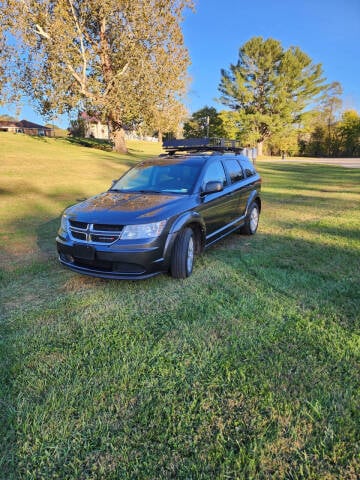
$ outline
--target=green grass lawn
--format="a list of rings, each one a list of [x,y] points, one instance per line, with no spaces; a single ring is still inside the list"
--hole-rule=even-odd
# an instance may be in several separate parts
[[[142,282],[108,281],[77,275],[58,266],[54,241],[62,209],[78,200],[107,189],[112,180],[142,157],[158,153],[159,146],[131,143],[128,156],[72,144],[65,139],[43,139],[0,133],[0,246],[1,250],[0,399],[0,479],[53,479],[357,479],[360,468],[359,409],[360,171],[328,166],[258,162],[263,179],[263,209],[258,234],[252,238],[234,234],[197,259],[193,276],[182,282],[163,275]]]

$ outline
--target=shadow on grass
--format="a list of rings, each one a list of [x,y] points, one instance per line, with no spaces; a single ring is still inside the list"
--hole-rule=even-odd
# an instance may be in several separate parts
[[[304,209],[311,209],[315,212],[318,209],[327,209],[331,206],[334,206],[335,211],[339,211],[350,208],[356,208],[353,199],[347,198],[339,193],[333,192],[331,196],[323,195],[325,196],[315,196],[303,192],[299,193],[290,193],[285,189],[281,193],[278,188],[277,191],[266,191],[266,186],[262,194],[263,202],[268,204],[271,203],[275,205],[278,204],[282,204],[284,209],[288,206],[294,207],[295,206],[300,206]]]
[[[326,186],[336,186],[340,192],[352,193],[359,191],[357,187],[360,183],[360,170],[353,170],[337,166],[321,165],[314,165],[308,164],[304,165],[288,164],[284,165],[272,164],[270,165],[262,163],[259,169],[264,176],[265,182],[274,188],[283,186],[287,188],[291,185],[291,189],[298,189],[322,191],[327,194]],[[353,187],[351,190],[348,189],[349,185]],[[346,190],[341,190],[343,185]]]
[[[61,219],[61,215],[46,222],[40,224],[37,229],[37,243],[39,250],[43,253],[49,258],[57,258],[56,243],[55,239],[60,225]]]
[[[69,136],[65,138],[63,138],[64,141],[69,143],[73,145],[77,145],[85,147],[98,149],[106,151],[113,151],[112,147],[112,143],[108,140],[97,139],[89,138],[77,137]]]
[[[246,237],[234,235],[218,244],[211,255],[239,271],[247,271],[251,278],[255,278],[259,283],[259,289],[266,285],[278,293],[293,299],[300,308],[316,311],[322,316],[327,312],[330,318],[334,319],[352,330],[357,328],[358,310],[358,298],[360,298],[360,272],[358,268],[360,261],[360,251],[354,247],[332,245],[328,245],[328,229],[319,227],[317,232],[324,234],[313,240],[306,240],[289,235],[279,234],[274,235],[266,234],[261,234],[261,229],[255,237]],[[350,231],[355,237],[357,232]]]

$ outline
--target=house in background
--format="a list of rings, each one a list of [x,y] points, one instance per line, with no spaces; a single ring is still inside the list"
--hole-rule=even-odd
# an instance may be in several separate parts
[[[84,112],[80,114],[81,123],[83,121],[84,138],[92,138],[106,140],[110,140],[110,132],[109,125],[101,122],[97,117],[88,115],[88,114]],[[159,141],[157,138],[152,136],[146,135],[141,135],[135,130],[130,130],[127,128],[125,128],[125,138],[128,140],[139,140],[155,142]]]
[[[103,123],[97,118],[94,116],[90,116],[84,112],[79,116],[84,123],[84,134],[85,138],[92,138],[105,140],[109,140],[109,126]]]
[[[42,136],[53,137],[54,135],[54,129],[52,128],[36,124],[32,122],[25,120],[18,121],[6,120],[0,120],[0,132],[5,131],[15,133],[22,133],[30,135],[38,136]]]

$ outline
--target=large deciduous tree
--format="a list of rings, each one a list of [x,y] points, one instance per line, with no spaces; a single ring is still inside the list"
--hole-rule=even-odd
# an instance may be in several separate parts
[[[297,47],[291,47],[285,51],[279,41],[272,39],[265,40],[261,37],[254,37],[242,46],[239,51],[238,63],[230,65],[230,70],[223,70],[219,89],[221,93],[220,101],[232,110],[237,112],[237,116],[245,130],[251,130],[256,137],[259,144],[259,154],[261,154],[262,142],[292,125],[297,124],[301,121],[301,116],[305,109],[325,87],[321,64],[313,64],[311,59]]]
[[[8,26],[8,30],[16,41],[20,69],[13,76],[13,85],[33,98],[42,114],[60,114],[75,108],[85,109],[106,119],[111,127],[115,150],[125,151],[124,127],[135,120],[151,123],[157,105],[162,105],[169,98],[178,98],[185,92],[187,80],[186,71],[189,61],[188,52],[184,46],[181,28],[182,11],[187,7],[192,7],[192,0],[1,0],[0,7]]]

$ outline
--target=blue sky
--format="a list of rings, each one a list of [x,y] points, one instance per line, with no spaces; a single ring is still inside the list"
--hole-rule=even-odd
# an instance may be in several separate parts
[[[187,106],[191,113],[207,105],[222,108],[215,100],[219,94],[217,89],[220,79],[220,70],[237,61],[239,47],[254,36],[270,37],[279,40],[285,48],[297,46],[310,56],[315,63],[322,63],[325,76],[328,82],[338,81],[342,84],[344,108],[353,108],[360,112],[360,0],[304,0],[300,1],[288,0],[196,0],[196,13],[187,12],[183,25],[185,42],[190,54],[192,64],[189,73],[192,80],[187,101]],[[43,119],[34,112],[29,105],[25,105],[20,116],[29,120],[42,123]],[[61,123],[65,126],[68,119],[64,119]],[[7,112],[14,115],[14,110]],[[3,108],[0,113],[6,113]]]
[[[284,47],[297,46],[311,57],[315,63],[321,63],[328,82],[338,81],[342,84],[344,92],[343,97],[345,108],[354,108],[360,112],[360,0],[242,0],[198,0],[195,14],[187,13],[184,25],[185,40],[190,52],[192,63],[190,70],[192,81],[188,97],[188,105],[191,111],[195,111],[206,105],[223,108],[213,100],[219,95],[217,88],[220,80],[220,70],[237,62],[239,47],[254,36],[261,36],[266,39],[271,37],[280,41]]]

